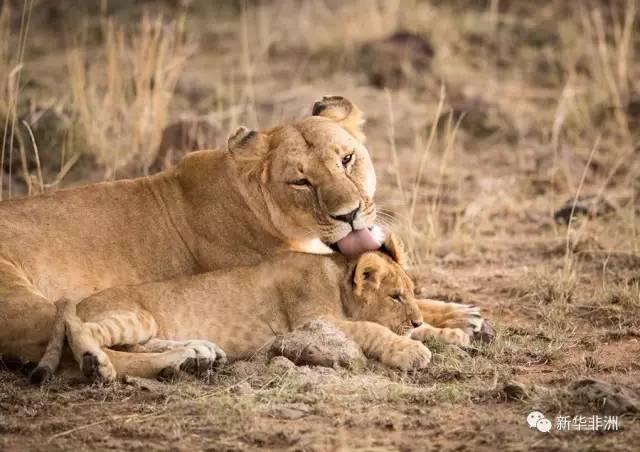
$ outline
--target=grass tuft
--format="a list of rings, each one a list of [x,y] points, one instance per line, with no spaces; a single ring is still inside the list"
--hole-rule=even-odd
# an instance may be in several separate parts
[[[107,19],[102,30],[104,41],[97,53],[81,47],[77,47],[68,52],[69,81],[72,94],[72,106],[87,143],[86,153],[94,157],[98,164],[105,168],[105,179],[114,178],[119,170],[133,168],[146,174],[154,162],[162,137],[162,133],[169,120],[169,110],[177,82],[193,49],[186,41],[184,29],[184,17],[172,22],[165,22],[161,16],[154,18],[145,15],[138,26],[133,28],[116,24],[112,19]]]

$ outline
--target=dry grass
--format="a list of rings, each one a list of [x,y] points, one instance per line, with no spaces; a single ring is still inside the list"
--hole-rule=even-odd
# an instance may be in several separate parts
[[[178,79],[183,71],[192,48],[186,43],[184,33],[184,18],[168,24],[161,17],[153,18],[145,15],[135,28],[115,24],[113,20],[107,19],[103,27],[104,41],[97,59],[94,49],[89,52],[78,46],[68,53],[69,77],[72,94],[72,107],[78,118],[78,123],[87,142],[86,152],[92,155],[100,166],[105,167],[105,179],[114,178],[119,170],[132,167],[146,174],[149,168],[154,162],[162,137],[162,133],[169,120],[169,109]]]
[[[370,363],[364,370],[330,370],[242,361],[214,376],[208,384],[186,380],[171,384],[139,382],[105,388],[62,379],[43,390],[25,387],[21,377],[0,373],[0,447],[34,446],[107,448],[168,447],[230,449],[420,449],[423,444],[442,449],[568,450],[573,449],[626,450],[640,439],[640,427],[633,415],[623,417],[624,432],[619,435],[574,433],[542,436],[526,427],[525,413],[540,408],[550,415],[595,414],[603,401],[570,388],[586,376],[638,390],[640,234],[639,71],[638,1],[599,2],[451,1],[282,1],[196,6],[174,24],[150,18],[141,7],[116,8],[88,18],[88,40],[73,48],[46,44],[47,26],[39,28],[32,59],[24,62],[32,80],[46,82],[58,103],[73,116],[68,132],[81,136],[83,156],[59,183],[63,186],[97,179],[145,174],[153,162],[166,124],[181,117],[205,117],[225,132],[240,124],[261,128],[305,114],[319,95],[344,93],[366,112],[368,141],[379,182],[380,222],[401,234],[409,246],[413,271],[422,295],[478,304],[493,321],[498,334],[494,343],[463,349],[433,343],[434,363],[424,374],[400,374]],[[398,48],[373,66],[362,51],[399,30],[419,33],[434,49],[434,55],[414,54],[425,63],[417,71]],[[60,150],[39,146],[42,169],[29,191],[36,192],[62,172],[47,170],[47,161],[58,161]],[[577,215],[567,224],[556,223],[553,213],[567,202]],[[610,209],[580,210],[583,197],[605,198]],[[42,93],[32,83],[20,94],[36,107]],[[371,75],[386,68],[395,83],[384,88]],[[47,69],[70,75],[70,82],[47,82]],[[191,47],[183,38],[187,28],[200,49],[186,62]],[[8,73],[4,59],[0,79],[5,87]],[[62,62],[49,66],[44,56],[52,55]],[[185,12],[171,6],[163,17]],[[25,132],[24,151],[34,146]],[[29,109],[20,102],[18,119]],[[35,163],[26,170],[37,176]]]
[[[7,184],[8,197],[12,197],[12,176],[14,172],[13,164],[14,146],[17,132],[18,120],[18,107],[24,58],[33,5],[33,1],[24,1],[23,6],[17,43],[12,32],[12,10],[8,2],[3,2],[0,12],[0,120],[2,124],[2,147],[0,153],[0,200],[2,200],[5,187],[5,167],[7,172]],[[5,159],[9,162],[5,165]]]
[[[0,117],[8,117],[9,105],[11,98],[10,94],[12,91],[10,88],[9,77],[12,69],[11,64],[12,56],[10,50],[11,43],[10,36],[11,31],[9,22],[10,14],[10,6],[8,2],[4,2],[0,11],[0,85],[2,88],[2,93],[0,107]]]

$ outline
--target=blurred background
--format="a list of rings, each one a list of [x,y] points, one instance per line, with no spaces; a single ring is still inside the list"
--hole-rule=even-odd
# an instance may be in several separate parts
[[[438,363],[425,378],[440,383],[438,392],[405,393],[406,387],[373,407],[366,395],[358,394],[355,400],[373,416],[390,411],[416,421],[412,428],[420,432],[422,416],[403,405],[417,398],[436,403],[433,413],[455,423],[463,419],[480,446],[498,438],[520,445],[520,413],[538,407],[572,414],[602,405],[602,397],[572,391],[570,385],[586,375],[637,387],[640,324],[640,34],[637,0],[433,0],[89,1],[0,1],[0,56],[1,198],[6,200],[84,183],[146,175],[162,170],[191,150],[223,146],[229,133],[239,125],[262,129],[309,114],[314,101],[324,95],[342,95],[357,103],[367,118],[365,130],[378,178],[379,222],[399,233],[408,246],[419,295],[478,304],[497,327],[497,341],[471,357]],[[532,393],[528,385],[543,385],[553,392]],[[494,424],[497,416],[512,424],[508,428]],[[619,436],[607,448],[626,447]],[[454,446],[462,440],[440,431]],[[455,404],[457,416],[439,404]],[[630,424],[631,434],[640,435],[637,424]],[[499,404],[517,398],[519,405]],[[589,445],[589,436],[574,438]]]

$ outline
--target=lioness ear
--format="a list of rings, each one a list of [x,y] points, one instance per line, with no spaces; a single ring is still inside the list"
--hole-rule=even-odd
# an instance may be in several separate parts
[[[399,238],[393,233],[389,233],[389,234],[384,241],[380,249],[380,251],[388,255],[389,256],[402,267],[405,267],[407,259],[407,255],[403,244]]]
[[[236,149],[246,144],[250,141],[257,136],[257,132],[246,127],[240,126],[230,135],[227,141],[227,149],[232,152]]]
[[[326,117],[335,121],[338,123],[353,136],[358,140],[364,143],[365,136],[362,130],[362,126],[365,120],[360,109],[347,99],[340,96],[325,96],[321,100],[314,103],[312,110],[312,115]]]
[[[234,159],[240,166],[246,175],[258,175],[264,183],[266,179],[266,168],[263,164],[269,149],[269,137],[267,134],[258,132],[244,127],[239,127],[234,133],[230,135],[227,141],[227,149],[232,155]]]
[[[362,295],[364,288],[368,287],[375,291],[379,289],[383,274],[383,262],[381,262],[381,258],[372,253],[364,253],[358,260],[354,275],[354,289],[355,295],[359,296]]]

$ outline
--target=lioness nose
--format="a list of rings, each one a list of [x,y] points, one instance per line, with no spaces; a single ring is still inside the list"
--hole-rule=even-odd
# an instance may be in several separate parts
[[[342,215],[331,215],[331,218],[336,219],[334,220],[342,221],[349,224],[352,224],[357,214],[360,209],[360,204],[357,208],[350,212],[346,214]]]
[[[412,320],[411,323],[414,328],[416,328],[422,325],[422,322],[420,321]]]

